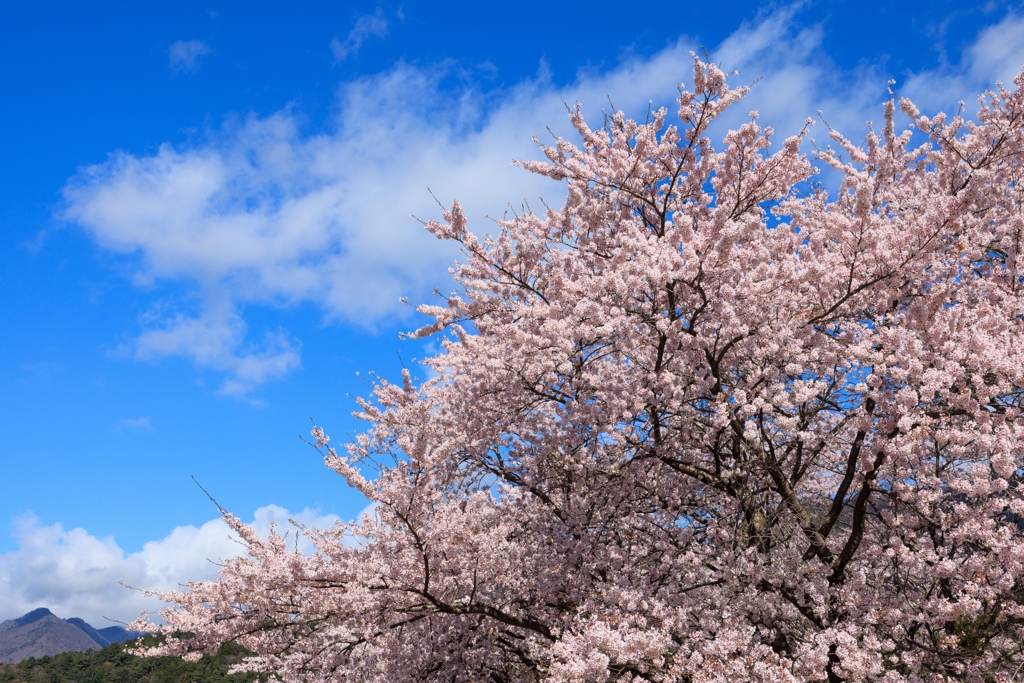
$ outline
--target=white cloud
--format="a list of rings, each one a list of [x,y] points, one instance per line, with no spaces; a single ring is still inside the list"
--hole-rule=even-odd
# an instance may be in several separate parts
[[[741,75],[737,82],[754,84],[748,97],[723,118],[722,124],[727,127],[738,126],[751,110],[757,110],[762,124],[774,127],[778,135],[786,137],[799,131],[807,117],[816,117],[820,110],[830,124],[855,136],[863,129],[864,122],[884,94],[886,78],[877,70],[865,65],[849,72],[838,69],[823,47],[823,31],[820,25],[802,25],[795,19],[801,7],[792,4],[766,16],[755,23],[742,25],[713,52],[713,59],[727,69],[737,69]]]
[[[0,621],[19,616],[37,607],[46,607],[62,618],[78,616],[99,629],[110,624],[104,617],[127,622],[143,609],[152,610],[162,607],[161,603],[120,585],[120,581],[140,588],[175,589],[185,580],[210,580],[216,577],[219,568],[213,563],[243,553],[243,546],[220,518],[213,519],[200,526],[179,526],[163,539],[148,542],[137,552],[127,553],[111,538],[99,538],[80,528],[65,530],[61,524],[43,525],[36,516],[29,515],[16,519],[14,535],[18,548],[0,556]],[[286,529],[289,518],[308,528],[326,528],[338,521],[338,517],[307,508],[296,514],[273,504],[256,509],[251,525],[265,538],[273,522]],[[299,548],[308,554],[312,547],[307,538],[299,537]]]
[[[336,63],[359,51],[364,40],[370,37],[386,37],[388,29],[388,23],[380,7],[374,14],[360,16],[344,41],[340,41],[336,38],[332,39],[330,46]]]
[[[898,92],[913,99],[922,112],[930,115],[938,111],[955,113],[960,101],[965,102],[965,110],[968,115],[975,114],[976,107],[972,108],[973,103],[984,90],[993,88],[997,80],[1002,81],[1006,87],[1012,88],[1012,82],[1024,66],[1024,16],[1008,14],[1003,20],[980,31],[973,42],[965,48],[958,64],[947,64],[911,75],[902,83],[897,83]]]
[[[696,40],[684,39],[647,58],[634,57],[605,72],[581,72],[570,86],[556,87],[544,73],[506,89],[482,93],[452,66],[417,67],[402,62],[386,72],[343,83],[338,90],[338,115],[323,132],[307,133],[292,109],[233,122],[200,143],[178,148],[166,144],[151,156],[117,152],[105,163],[84,169],[65,187],[66,217],[80,224],[103,248],[135,257],[135,282],[144,288],[169,283],[186,286],[193,308],[153,314],[130,349],[140,359],[181,356],[225,375],[220,393],[242,395],[266,380],[281,377],[300,365],[300,342],[284,330],[258,331],[251,340],[242,308],[254,305],[285,306],[312,302],[328,320],[343,320],[369,328],[407,312],[398,299],[429,300],[431,288],[450,289],[446,270],[455,252],[423,231],[411,216],[436,217],[440,213],[427,187],[444,203],[460,198],[476,231],[490,229],[483,215],[500,216],[523,198],[559,204],[562,189],[511,166],[510,159],[537,157],[531,136],[547,137],[546,128],[569,135],[565,105],[579,99],[594,122],[611,97],[614,105],[642,119],[650,101],[672,107],[679,82],[689,79]],[[725,117],[719,136],[754,110],[783,137],[798,132],[805,118],[822,110],[828,123],[856,139],[864,133],[864,120],[880,118],[886,78],[879,66],[840,71],[825,52],[821,28],[800,23],[798,6],[788,6],[743,25],[711,52],[713,60],[740,72],[739,84],[760,79],[749,96]],[[911,78],[908,84],[961,78],[975,91],[1012,69],[1024,31],[1019,19],[1012,16],[980,33],[957,68]],[[382,25],[363,17],[351,36],[369,36]]]
[[[234,311],[213,309],[196,318],[180,315],[163,322],[161,327],[144,331],[137,340],[134,351],[136,356],[143,359],[152,359],[172,355],[191,357],[200,366],[227,373],[231,376],[223,382],[218,393],[225,395],[245,396],[251,388],[269,379],[283,376],[300,365],[300,343],[292,339],[284,332],[267,332],[261,344],[245,349],[246,325]]]
[[[168,50],[169,63],[172,69],[189,71],[198,68],[201,57],[210,53],[211,49],[206,44],[199,40],[190,40],[188,41],[177,41],[170,46]]]

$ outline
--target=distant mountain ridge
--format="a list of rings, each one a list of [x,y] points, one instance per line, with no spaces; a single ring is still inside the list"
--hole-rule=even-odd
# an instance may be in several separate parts
[[[52,656],[63,652],[99,649],[114,643],[132,639],[143,634],[129,631],[120,626],[115,626],[97,629],[80,618],[61,619],[45,608],[38,608],[18,618],[0,622],[0,664],[15,664],[30,657]]]
[[[38,608],[18,618],[11,620],[0,622],[0,632],[14,628],[27,625],[53,614],[46,608]]]

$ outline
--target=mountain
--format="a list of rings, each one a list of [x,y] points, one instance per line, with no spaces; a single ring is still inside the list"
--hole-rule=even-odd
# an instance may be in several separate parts
[[[16,619],[4,621],[0,625],[0,632],[30,624],[53,614],[47,608],[38,608]]]
[[[13,664],[30,657],[50,656],[70,651],[94,650],[119,642],[137,637],[142,634],[130,632],[118,626],[98,630],[80,618],[61,619],[45,608],[39,608],[20,617],[0,623],[0,663]]]
[[[101,647],[111,644],[111,641],[103,636],[99,631],[83,620],[74,616],[64,621],[80,629]]]
[[[117,643],[132,640],[144,634],[140,632],[129,631],[121,626],[112,626],[98,629],[98,633],[110,643]]]

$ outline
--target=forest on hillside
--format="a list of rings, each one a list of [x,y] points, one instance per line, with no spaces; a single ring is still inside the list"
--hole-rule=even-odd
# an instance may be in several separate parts
[[[13,665],[0,665],[0,683],[246,683],[254,678],[252,674],[228,674],[228,669],[246,655],[245,649],[233,644],[224,645],[216,656],[206,656],[196,662],[186,662],[177,657],[137,657],[125,651],[125,643],[116,643],[98,650],[81,652],[65,652],[52,657],[30,658]]]

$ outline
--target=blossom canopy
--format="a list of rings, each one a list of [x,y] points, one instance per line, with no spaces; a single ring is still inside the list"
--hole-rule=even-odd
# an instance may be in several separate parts
[[[435,320],[416,334],[440,336],[444,350],[426,361],[433,378],[399,386],[381,380],[360,409],[369,429],[338,452],[318,427],[313,434],[328,464],[376,505],[374,515],[325,531],[307,530],[318,551],[307,557],[225,515],[248,546],[248,556],[226,561],[219,580],[160,595],[175,606],[164,611],[166,643],[146,653],[194,656],[235,640],[254,653],[242,670],[276,673],[284,681],[496,681],[782,681],[1013,681],[1024,664],[1024,421],[1024,279],[1018,259],[1024,228],[1021,177],[1024,154],[1024,75],[984,95],[978,117],[922,116],[908,100],[888,99],[882,127],[859,146],[836,132],[817,160],[842,178],[834,199],[812,180],[815,168],[800,148],[807,129],[773,149],[771,131],[752,118],[712,147],[708,126],[743,95],[719,68],[695,59],[693,89],[680,92],[677,124],[661,109],[642,124],[616,113],[599,128],[589,128],[578,107],[569,113],[580,140],[558,139],[525,169],[565,182],[565,205],[504,219],[494,238],[471,233],[458,203],[426,229],[462,246],[463,260],[452,269],[461,293],[418,310]],[[899,109],[911,126],[898,132]]]

